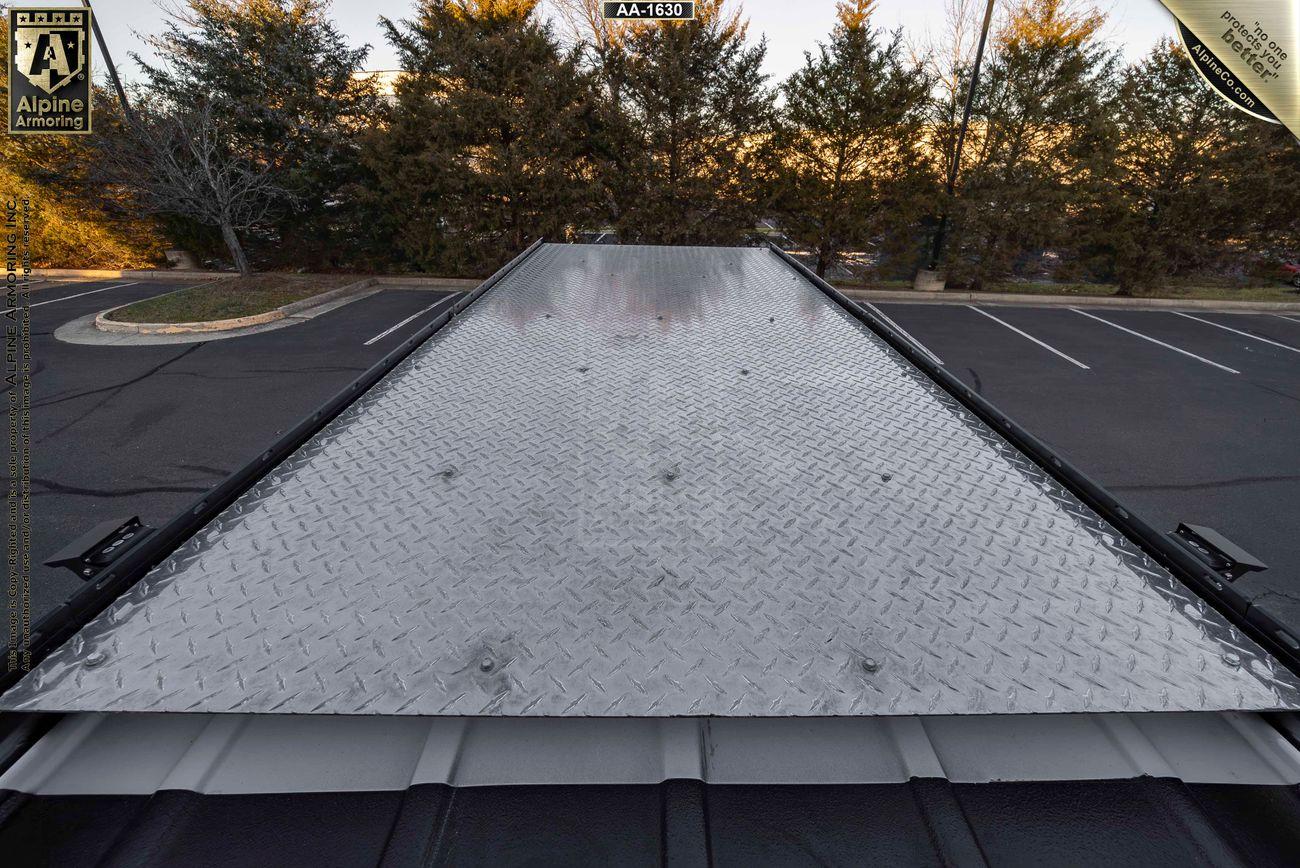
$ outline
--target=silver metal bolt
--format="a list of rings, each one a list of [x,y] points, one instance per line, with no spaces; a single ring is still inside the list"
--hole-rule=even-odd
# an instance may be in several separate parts
[[[864,658],[862,662],[862,666],[864,670],[870,673],[876,673],[880,668],[880,664],[875,658]]]
[[[488,657],[483,657],[479,663],[479,667],[482,672],[490,672],[494,667],[494,661]]]
[[[1223,662],[1229,666],[1234,667],[1239,667],[1241,664],[1241,658],[1236,652],[1225,652],[1222,656]]]
[[[107,659],[107,654],[100,650],[95,650],[88,654],[84,661],[84,665],[88,668],[93,668],[102,665]]]

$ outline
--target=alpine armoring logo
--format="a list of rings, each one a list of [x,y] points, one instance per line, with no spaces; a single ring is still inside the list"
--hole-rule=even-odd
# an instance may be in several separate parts
[[[9,9],[9,133],[91,133],[91,11],[87,9],[52,8],[37,9]]]

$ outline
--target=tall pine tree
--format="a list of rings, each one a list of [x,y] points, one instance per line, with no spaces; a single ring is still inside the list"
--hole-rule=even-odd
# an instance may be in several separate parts
[[[786,232],[812,249],[819,275],[842,260],[846,253],[879,242],[883,252],[895,253],[915,245],[918,220],[934,207],[935,179],[923,152],[923,130],[931,83],[921,66],[904,60],[900,31],[884,38],[870,27],[869,15],[875,0],[856,0],[838,5],[838,21],[828,43],[820,45],[816,53],[805,53],[805,65],[782,84],[784,102],[777,141],[783,173],[777,205]]]
[[[540,235],[559,240],[591,219],[597,172],[592,143],[598,119],[593,81],[578,65],[576,51],[562,52],[550,28],[537,14],[537,0],[423,0],[413,21],[383,23],[407,73],[398,80],[389,125],[371,134],[364,159],[374,176],[377,223],[400,248],[408,263],[423,270],[470,274],[486,272]]]
[[[1092,239],[1123,294],[1144,294],[1158,289],[1173,278],[1244,270],[1252,254],[1270,254],[1279,259],[1299,248],[1300,209],[1296,209],[1297,145],[1284,131],[1235,110],[1200,80],[1183,48],[1165,39],[1127,73],[1121,95],[1122,112],[1117,119],[1120,136],[1113,170],[1106,173],[1106,194],[1093,210]]]
[[[724,8],[724,0],[701,0],[695,20],[633,25],[608,49],[604,79],[616,83],[618,126],[610,132],[608,150],[613,168],[607,179],[614,221],[621,240],[660,243],[735,243],[751,231],[763,211],[766,181],[763,157],[771,136],[774,117],[773,95],[761,70],[766,44],[746,45],[746,23]]]
[[[1083,207],[1097,199],[1113,146],[1117,56],[1099,37],[1105,18],[1093,9],[1078,10],[1069,0],[1019,0],[991,43],[992,55],[981,78],[963,160],[954,214],[956,228],[947,252],[949,278],[977,286],[1010,275],[1047,248],[1072,257],[1073,228]]]

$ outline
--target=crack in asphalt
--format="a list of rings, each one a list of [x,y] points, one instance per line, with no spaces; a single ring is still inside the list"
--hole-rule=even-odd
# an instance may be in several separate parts
[[[66,423],[39,438],[35,443],[42,443],[58,435],[82,421],[116,397],[121,391],[158,373],[168,366],[182,359],[206,345],[205,343],[199,343],[191,346],[177,355],[157,365],[141,374],[120,383],[89,390],[59,398],[32,404],[33,409],[45,407],[82,397],[106,393],[105,397]]]
[[[1253,595],[1250,602],[1254,603],[1265,597],[1273,596],[1282,598],[1295,603],[1300,603],[1300,595],[1284,591],[1273,589],[1265,589]]]
[[[167,367],[206,345],[205,343],[196,343],[177,355],[162,362],[139,375],[117,384],[112,384],[34,403],[31,407],[36,408],[49,406],[82,397],[86,397],[108,391],[118,391],[143,380],[161,371]]]
[[[64,494],[107,499],[125,497],[154,493],[203,493],[209,491],[212,486],[159,486],[119,489],[102,489],[68,485],[53,480],[34,477],[31,481],[32,487],[41,489],[36,494],[45,493]]]
[[[1287,474],[1289,475],[1239,477],[1232,479],[1180,484],[1150,484],[1112,485],[1106,486],[1112,491],[1183,491],[1212,489],[1263,483],[1300,481],[1300,474]]]
[[[974,368],[968,367],[967,369],[973,379],[975,392],[982,395],[982,381],[977,372]]]
[[[1286,398],[1290,400],[1300,402],[1300,397],[1278,389],[1273,388],[1257,382],[1252,381],[1252,385],[1265,391],[1278,396]]]

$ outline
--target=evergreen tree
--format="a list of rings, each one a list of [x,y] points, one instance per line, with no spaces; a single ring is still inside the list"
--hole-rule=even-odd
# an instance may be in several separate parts
[[[1181,47],[1165,39],[1126,75],[1120,101],[1125,110],[1116,118],[1120,132],[1114,169],[1106,174],[1107,187],[1094,212],[1095,242],[1113,263],[1113,274],[1123,293],[1134,294],[1156,289],[1173,275],[1198,273],[1228,264],[1235,245],[1255,234],[1259,212],[1241,206],[1271,182],[1264,165],[1265,151],[1251,127],[1263,124],[1228,106],[1225,101],[1201,81]]]
[[[1113,118],[1121,109],[1113,104],[1118,58],[1099,38],[1105,17],[1092,10],[1078,11],[1066,0],[1019,0],[1002,28],[991,41],[992,55],[980,80],[953,213],[957,230],[947,251],[949,277],[975,285],[1013,273],[1023,260],[1050,248],[1071,257],[1071,243],[1082,207],[1098,199],[1114,141]]]
[[[816,271],[821,277],[850,250],[859,250],[879,239],[892,253],[915,244],[917,220],[933,208],[935,179],[922,151],[923,129],[931,82],[921,66],[904,62],[900,30],[884,40],[868,23],[873,0],[856,0],[838,5],[838,22],[828,43],[819,45],[817,54],[805,53],[804,66],[783,83],[784,103],[777,142],[784,174],[778,203],[784,229],[793,237],[809,245],[816,257]]]
[[[576,51],[562,53],[548,25],[538,19],[537,0],[422,0],[416,19],[397,23],[385,20],[385,27],[407,73],[398,81],[389,125],[370,136],[364,158],[375,179],[374,205],[390,221],[383,224],[411,263],[424,270],[472,274],[487,271],[541,235],[558,240],[589,219],[597,192],[597,168],[591,144],[598,119],[593,82],[579,67]]]
[[[356,219],[347,208],[343,192],[358,180],[358,133],[374,124],[379,104],[375,86],[358,76],[369,47],[351,48],[328,18],[328,0],[188,0],[166,23],[163,33],[148,41],[162,61],[157,64],[141,63],[150,99],[165,110],[188,111],[199,105],[211,105],[219,124],[219,134],[232,155],[269,166],[277,184],[292,194],[294,207],[281,211],[262,253],[280,264],[341,262]]]
[[[609,155],[615,169],[608,179],[614,220],[621,240],[660,243],[734,243],[742,239],[762,214],[765,178],[764,155],[774,120],[773,96],[760,70],[766,51],[765,43],[747,47],[745,22],[723,8],[723,0],[701,0],[695,21],[634,24],[609,49],[605,80],[617,83],[619,125],[610,133]]]

